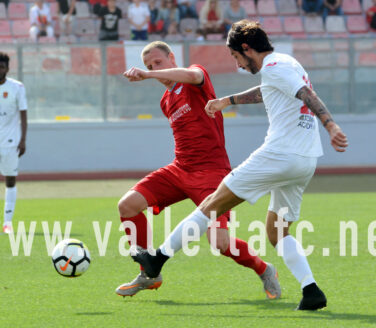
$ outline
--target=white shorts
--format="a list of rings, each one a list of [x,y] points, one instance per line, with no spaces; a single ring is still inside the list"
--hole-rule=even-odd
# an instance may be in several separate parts
[[[18,171],[19,153],[17,147],[2,147],[4,148],[0,148],[0,171],[3,176],[16,176],[18,175]]]
[[[251,156],[226,176],[223,181],[228,188],[237,196],[253,204],[261,197],[271,191],[271,198],[268,210],[278,213],[281,208],[287,207],[288,211],[284,216],[285,221],[295,221],[299,219],[302,196],[305,189],[314,173],[318,159],[314,157],[306,157],[294,154],[278,154],[263,150],[256,150]]]

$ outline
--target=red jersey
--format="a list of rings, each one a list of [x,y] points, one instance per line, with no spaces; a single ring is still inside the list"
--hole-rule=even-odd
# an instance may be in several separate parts
[[[175,143],[175,158],[174,162],[183,169],[189,171],[195,171],[218,168],[226,168],[230,169],[230,165],[225,146],[223,119],[221,112],[216,113],[215,119],[208,116],[205,111],[205,107],[208,101],[216,98],[215,92],[208,74],[204,67],[197,65],[193,65],[189,68],[199,68],[204,73],[204,80],[203,84],[199,86],[185,83],[176,83],[171,90],[166,90],[160,102],[161,108],[164,114],[168,119],[173,132]]]

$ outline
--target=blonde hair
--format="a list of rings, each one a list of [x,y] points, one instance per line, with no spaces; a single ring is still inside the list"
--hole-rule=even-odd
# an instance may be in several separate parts
[[[162,41],[154,41],[146,45],[142,51],[141,56],[142,58],[149,53],[150,53],[150,51],[156,48],[166,53],[166,55],[169,55],[172,51],[169,45],[166,43]]]

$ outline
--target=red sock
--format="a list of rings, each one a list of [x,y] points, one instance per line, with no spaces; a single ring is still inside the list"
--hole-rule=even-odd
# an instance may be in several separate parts
[[[265,272],[267,264],[256,255],[252,255],[250,254],[248,249],[248,245],[245,241],[238,239],[236,239],[236,247],[239,251],[239,256],[234,256],[230,251],[230,245],[224,254],[223,255],[230,257],[239,264],[253,269],[258,275],[260,275]]]
[[[148,248],[147,241],[147,235],[152,233],[146,217],[141,211],[139,214],[133,217],[129,218],[120,218],[122,222],[130,221],[134,223],[136,227],[136,241],[137,245],[142,247],[143,248],[147,249]],[[127,228],[125,230],[125,234],[130,236],[130,230],[131,229]],[[130,239],[128,244],[132,245]],[[140,269],[143,270],[143,268],[140,264]]]

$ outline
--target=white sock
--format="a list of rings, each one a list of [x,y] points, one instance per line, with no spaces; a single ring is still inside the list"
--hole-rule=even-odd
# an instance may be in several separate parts
[[[10,188],[7,187],[5,191],[5,195],[4,214],[4,225],[8,223],[11,223],[14,212],[16,202],[17,194],[17,186]]]
[[[310,284],[315,282],[313,275],[301,245],[295,238],[289,235],[279,241],[276,246],[276,249],[279,254],[282,254],[284,261],[286,265],[301,285],[302,290],[306,286]]]
[[[182,247],[183,242],[182,233],[185,225],[195,223],[199,227],[200,235],[201,236],[206,232],[208,228],[208,224],[210,220],[207,216],[205,216],[199,208],[198,208],[182,221],[178,225],[166,239],[160,247],[162,254],[168,256],[173,256],[175,252],[179,251]]]

